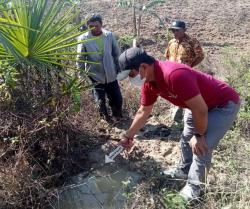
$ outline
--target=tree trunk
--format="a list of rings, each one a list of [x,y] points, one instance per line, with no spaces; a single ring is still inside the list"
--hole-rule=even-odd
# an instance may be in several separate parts
[[[133,0],[132,4],[133,2],[133,17],[134,31],[134,37],[138,36],[137,35],[137,29],[136,14],[136,9],[135,0]]]
[[[142,16],[142,12],[140,9],[139,14],[138,20],[137,33],[137,40],[139,44],[140,42],[140,34],[141,24]]]

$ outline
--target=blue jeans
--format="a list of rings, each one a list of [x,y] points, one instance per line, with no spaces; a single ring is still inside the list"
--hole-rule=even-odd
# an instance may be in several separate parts
[[[205,181],[206,175],[206,171],[208,171],[210,167],[211,163],[212,155],[212,150],[214,150],[220,141],[232,125],[235,119],[240,107],[240,103],[236,104],[230,100],[225,107],[211,109],[208,113],[208,123],[207,130],[205,135],[205,139],[208,146],[211,152],[203,156],[198,156],[192,153],[191,147],[189,146],[189,142],[195,133],[195,129],[192,117],[191,111],[185,108],[184,119],[184,129],[182,133],[180,144],[181,144],[181,154],[182,152],[180,168],[186,173],[188,173],[188,183],[194,185],[202,185]]]
[[[106,97],[108,98],[109,104],[111,108],[112,114],[115,117],[122,117],[122,104],[123,102],[121,93],[119,85],[117,80],[114,81],[106,84],[99,84],[95,85],[92,91],[93,93],[94,98],[98,105],[99,109],[100,115],[105,117],[109,117],[108,114],[106,103]]]

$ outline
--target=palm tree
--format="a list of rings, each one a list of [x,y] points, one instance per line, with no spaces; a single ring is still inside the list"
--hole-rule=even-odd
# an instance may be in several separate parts
[[[77,44],[82,43],[75,39],[85,31],[80,32],[78,29],[84,23],[80,23],[76,25],[72,24],[73,19],[79,14],[74,11],[74,6],[65,8],[65,2],[58,0],[12,0],[7,3],[3,0],[0,0],[0,56],[1,58],[0,65],[9,67],[0,67],[0,75],[3,77],[2,82],[6,80],[6,74],[13,77],[18,87],[14,89],[20,96],[20,92],[28,97],[36,96],[44,100],[44,97],[51,97],[55,88],[55,83],[58,84],[57,80],[64,81],[64,87],[59,94],[64,94],[72,91],[72,88],[87,87],[83,85],[84,80],[80,80],[75,77],[75,73],[71,73],[76,69],[74,64],[76,60],[77,53],[75,49]],[[10,90],[13,94],[13,86]],[[82,73],[87,75],[87,72]],[[57,87],[57,93],[58,95],[58,86]]]

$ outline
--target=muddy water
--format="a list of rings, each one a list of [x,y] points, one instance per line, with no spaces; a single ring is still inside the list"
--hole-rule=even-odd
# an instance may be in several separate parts
[[[58,209],[118,209],[122,208],[126,200],[126,194],[128,194],[132,191],[139,179],[139,175],[133,172],[128,171],[124,168],[112,168],[108,166],[97,170],[92,174],[88,177],[83,178],[82,175],[75,176],[71,180],[71,184],[60,189],[58,193],[59,197],[56,207]]]

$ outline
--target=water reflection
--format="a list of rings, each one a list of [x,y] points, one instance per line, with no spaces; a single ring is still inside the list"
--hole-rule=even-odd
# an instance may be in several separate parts
[[[115,171],[110,167],[106,167],[97,170],[89,177],[82,178],[82,175],[75,176],[71,180],[71,185],[67,186],[60,189],[58,202],[56,208],[59,209],[118,209],[122,209],[125,202],[124,192],[128,190],[128,189],[132,191],[132,188],[135,186],[139,179],[139,175],[133,172],[131,172],[123,168]],[[122,182],[129,182],[129,184],[125,184]]]

